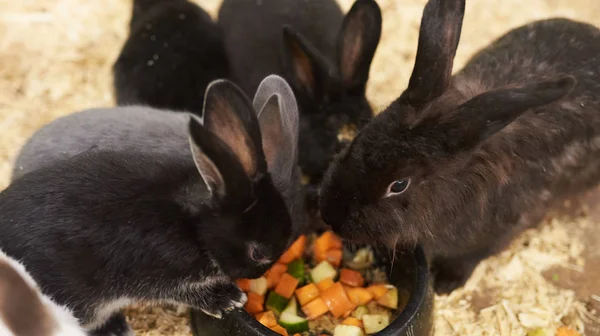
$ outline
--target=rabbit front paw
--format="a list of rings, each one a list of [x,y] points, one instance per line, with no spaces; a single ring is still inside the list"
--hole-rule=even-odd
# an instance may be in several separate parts
[[[224,313],[243,307],[247,301],[247,296],[233,283],[227,282],[225,283],[218,283],[211,287],[207,297],[206,296],[199,308],[203,312],[208,315],[218,319],[222,318]]]

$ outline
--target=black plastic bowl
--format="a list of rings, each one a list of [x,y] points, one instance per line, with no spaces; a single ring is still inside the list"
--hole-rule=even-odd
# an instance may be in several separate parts
[[[427,262],[422,249],[418,247],[412,252],[405,252],[397,254],[390,276],[391,283],[400,288],[407,288],[410,292],[410,297],[407,305],[397,318],[392,321],[388,327],[373,335],[382,336],[422,336],[431,335],[433,330],[432,314],[433,310],[433,292]],[[199,311],[192,311],[191,316],[192,331],[195,336],[229,336],[233,335],[250,336],[276,336],[280,335],[265,327],[243,310],[236,310],[226,315],[221,319],[212,318]],[[384,265],[390,266],[389,259],[385,256],[377,259]]]

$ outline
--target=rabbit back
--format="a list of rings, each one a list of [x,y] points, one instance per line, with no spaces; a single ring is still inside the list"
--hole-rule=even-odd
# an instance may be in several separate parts
[[[148,151],[160,154],[173,153],[178,153],[183,157],[190,156],[187,132],[187,123],[190,115],[183,113],[176,113],[139,106],[128,106],[126,107],[90,109],[59,118],[44,126],[31,137],[22,148],[16,160],[12,178],[17,178],[31,171],[59,160],[65,159],[91,149],[134,150]]]
[[[205,90],[212,80],[229,77],[229,65],[225,52],[221,30],[204,10],[188,0],[160,1],[149,2],[144,0],[135,1],[129,37],[125,43],[118,58],[113,66],[114,88],[117,104],[122,105],[140,104],[160,108],[168,108],[174,111],[184,111],[201,115]]]
[[[343,14],[338,4],[332,0],[268,0],[256,1],[234,0],[224,0],[220,9],[218,21],[223,30],[225,38],[225,46],[231,62],[231,70],[237,82],[248,94],[253,95],[262,79],[266,76],[272,74],[284,75],[281,61],[282,43],[283,39],[282,30],[285,25],[289,25],[302,34],[313,44],[316,49],[333,60],[336,55],[336,39],[343,20]]]

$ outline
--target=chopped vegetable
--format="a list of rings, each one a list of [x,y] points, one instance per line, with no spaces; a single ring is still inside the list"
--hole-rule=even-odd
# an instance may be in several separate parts
[[[342,323],[344,325],[352,325],[361,328],[363,327],[362,321],[354,317],[349,317],[343,320]]]
[[[345,268],[340,270],[340,282],[344,283],[344,284],[355,287],[360,287],[364,285],[364,279],[360,273],[354,270],[353,270]]]
[[[327,290],[329,288],[334,285],[334,280],[333,282],[332,278],[326,278],[316,284],[317,287],[320,292]]]
[[[386,315],[376,315],[366,314],[362,316],[362,320],[366,334],[372,334],[378,332],[382,330],[389,325],[389,317]]]
[[[352,325],[337,325],[334,330],[334,332],[333,336],[363,336],[365,335],[362,329],[359,327]]]
[[[364,288],[357,287],[355,288],[347,288],[346,292],[350,298],[353,303],[358,306],[365,305],[370,302],[373,298],[369,291]]]
[[[244,292],[246,292],[250,291],[250,287],[251,281],[250,279],[240,279],[236,280],[236,282],[237,286]]]
[[[295,298],[293,296],[289,301],[287,305],[281,314],[287,313],[290,314],[294,315],[298,315],[297,308],[297,302]]]
[[[341,249],[332,249],[327,251],[326,250],[324,260],[328,261],[329,263],[335,267],[339,267],[341,265],[343,253]]]
[[[286,272],[281,278],[274,290],[276,293],[288,299],[292,297],[293,294],[299,283],[299,280]]]
[[[563,327],[559,327],[556,332],[556,336],[582,336],[578,332],[574,330],[564,326]]]
[[[277,325],[277,321],[273,312],[271,311],[266,311],[268,312],[263,312],[256,315],[255,317],[259,322],[267,327],[271,327]]]
[[[321,261],[316,267],[311,270],[311,277],[313,281],[313,282],[318,283],[323,280],[326,279],[333,279],[337,276],[337,271],[326,261]]]
[[[313,255],[316,261],[320,262],[327,259],[327,251],[332,250],[342,250],[342,243],[340,239],[331,231],[327,231],[315,240],[313,247]]]
[[[308,303],[319,296],[319,291],[316,285],[312,283],[309,284],[296,290],[295,293],[300,305],[304,305]]]
[[[304,282],[305,274],[304,261],[301,259],[297,259],[290,263],[287,268],[287,273],[296,278],[302,283]]]
[[[246,311],[251,314],[255,314],[264,311],[264,296],[251,292],[250,291],[247,295],[248,299],[245,308]]]
[[[381,284],[376,284],[378,285],[372,285],[367,288],[367,289],[375,299],[378,299],[385,294],[389,290],[385,285]]]
[[[371,248],[366,247],[358,250],[355,255],[353,259],[345,263],[351,268],[357,270],[361,270],[366,269],[370,267],[374,264],[374,254]]]
[[[275,263],[265,274],[265,278],[267,279],[267,288],[270,289],[274,288],[280,280],[283,275],[286,271],[287,269],[287,265],[279,263]]]
[[[377,301],[378,304],[391,309],[397,309],[398,307],[398,291],[395,287],[390,289],[384,294],[384,295],[380,297]]]
[[[365,306],[363,306],[361,305],[354,310],[351,315],[356,318],[358,319],[362,319],[362,316],[368,314],[369,314],[368,308]]]
[[[297,259],[302,258],[305,249],[306,239],[306,235],[301,235],[288,249],[284,254],[280,257],[279,262],[287,264]]]
[[[286,329],[279,325],[276,325],[270,328],[270,329],[277,333],[281,335],[288,336],[289,336],[288,331],[287,333]]]
[[[331,287],[325,291],[321,293],[321,297],[326,304],[333,316],[337,318],[354,309],[356,307],[349,298],[343,288],[341,283],[337,282]]]
[[[250,280],[250,291],[263,296],[266,294],[267,290],[267,280],[265,277],[261,277],[257,279]]]
[[[266,308],[278,314],[280,314],[286,307],[289,301],[288,299],[274,292],[270,292],[267,298],[266,304]]]
[[[309,330],[308,320],[293,314],[284,311],[281,315],[279,322],[281,326],[285,328],[289,333],[299,333],[304,332]]]
[[[328,308],[323,299],[319,298],[317,298],[309,303],[303,306],[302,305],[302,310],[306,316],[309,320],[312,320],[328,312]]]

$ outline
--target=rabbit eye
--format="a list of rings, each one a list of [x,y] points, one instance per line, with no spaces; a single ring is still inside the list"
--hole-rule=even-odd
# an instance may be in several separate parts
[[[251,246],[249,251],[250,257],[253,261],[257,262],[262,263],[268,262],[268,260],[264,253],[256,246]]]
[[[410,184],[411,180],[410,178],[406,178],[408,179],[397,180],[390,184],[387,191],[386,196],[391,196],[401,194],[407,190]]]

